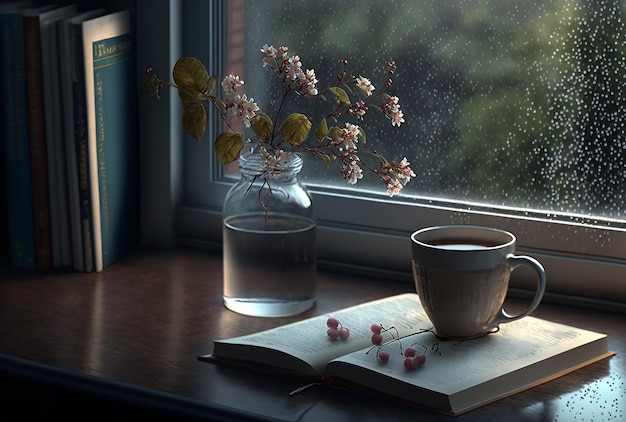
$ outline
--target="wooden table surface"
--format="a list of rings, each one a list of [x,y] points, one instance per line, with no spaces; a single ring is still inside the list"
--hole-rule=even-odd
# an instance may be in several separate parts
[[[615,356],[545,384],[457,417],[450,417],[327,387],[313,387],[295,396],[287,394],[299,385],[293,381],[201,362],[195,357],[211,352],[213,339],[233,337],[262,330],[378,298],[414,290],[412,283],[384,281],[320,270],[318,304],[311,310],[295,317],[277,318],[256,318],[240,315],[225,309],[222,304],[222,264],[220,255],[196,249],[178,249],[170,251],[142,251],[125,258],[99,273],[86,274],[69,271],[24,271],[2,268],[0,277],[0,421],[65,412],[71,418],[74,407],[84,406],[90,408],[90,420],[99,415],[110,420],[110,412],[124,412],[124,404],[143,403],[139,415],[149,415],[149,407],[166,420],[172,420],[169,410],[179,412],[176,420],[244,420],[249,419],[299,421],[380,421],[439,420],[476,421],[491,420],[516,421],[626,421],[626,344],[625,315],[601,310],[582,309],[543,302],[535,312],[535,316],[609,334],[609,345]],[[511,300],[511,306],[524,306],[525,301]]]

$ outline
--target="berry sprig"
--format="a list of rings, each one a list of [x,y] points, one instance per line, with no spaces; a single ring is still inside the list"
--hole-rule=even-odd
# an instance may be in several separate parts
[[[326,324],[328,328],[327,333],[328,336],[333,339],[337,339],[338,338],[342,340],[346,340],[349,336],[350,332],[348,328],[342,326],[340,322],[334,317],[328,317]]]
[[[372,333],[371,341],[373,345],[366,353],[367,354],[376,348],[376,358],[382,363],[387,363],[390,358],[390,353],[382,348],[392,343],[397,343],[400,349],[400,353],[404,358],[404,366],[408,369],[412,369],[425,364],[427,347],[416,343],[412,344],[403,351],[401,339],[409,336],[399,336],[398,330],[393,326],[386,328],[381,324],[374,323],[370,328],[373,334]],[[383,333],[388,332],[392,338],[383,343]],[[422,353],[417,353],[414,345],[424,349]],[[419,332],[431,331],[429,330],[423,330]]]
[[[375,323],[370,326],[370,328],[373,334],[371,338],[372,344],[377,345],[381,345],[383,341],[383,333],[390,332],[392,339],[396,339],[399,335],[398,330],[394,326],[387,328],[384,327],[380,324]],[[394,334],[395,331],[395,336]]]
[[[424,348],[424,352],[418,354],[413,347],[408,347],[404,352],[405,359],[404,361],[404,365],[407,369],[411,369],[422,365],[425,363],[426,357],[425,353],[427,350],[426,346],[419,345]],[[410,345],[414,346],[415,344]]]

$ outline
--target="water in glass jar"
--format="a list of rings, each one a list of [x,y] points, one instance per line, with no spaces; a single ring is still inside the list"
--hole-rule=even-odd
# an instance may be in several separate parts
[[[308,219],[270,215],[266,223],[265,214],[230,217],[224,223],[224,303],[230,309],[243,314],[259,316],[281,316],[297,314],[311,308],[315,302],[316,282],[316,244],[315,240],[316,226],[314,222]]]

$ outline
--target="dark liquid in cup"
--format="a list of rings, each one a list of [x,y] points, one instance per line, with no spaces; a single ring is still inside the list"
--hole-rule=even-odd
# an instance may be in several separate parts
[[[449,250],[478,250],[485,249],[493,247],[498,246],[492,242],[482,241],[478,239],[443,239],[439,240],[429,241],[428,243],[439,248]]]

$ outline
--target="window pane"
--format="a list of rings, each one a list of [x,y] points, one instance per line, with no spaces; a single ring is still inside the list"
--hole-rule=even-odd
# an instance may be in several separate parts
[[[269,110],[277,80],[261,64],[263,44],[288,47],[291,53],[300,55],[304,69],[314,68],[322,91],[342,69],[340,59],[348,59],[350,71],[371,78],[375,87],[383,86],[385,60],[393,59],[398,66],[390,92],[399,97],[406,122],[398,129],[381,116],[372,116],[363,123],[369,144],[391,159],[407,157],[417,177],[404,188],[400,200],[426,197],[516,208],[624,219],[626,152],[624,119],[626,108],[625,83],[626,75],[624,1],[566,0],[502,0],[362,1],[356,2],[275,0],[266,2],[246,1],[234,12],[244,15],[243,25],[229,27],[229,70],[240,75],[246,82],[248,97],[253,97],[263,110]],[[386,188],[375,176],[368,174],[355,186],[345,184],[336,162],[329,172],[321,159],[308,159],[305,168],[307,182],[336,189],[358,189],[385,196]]]

